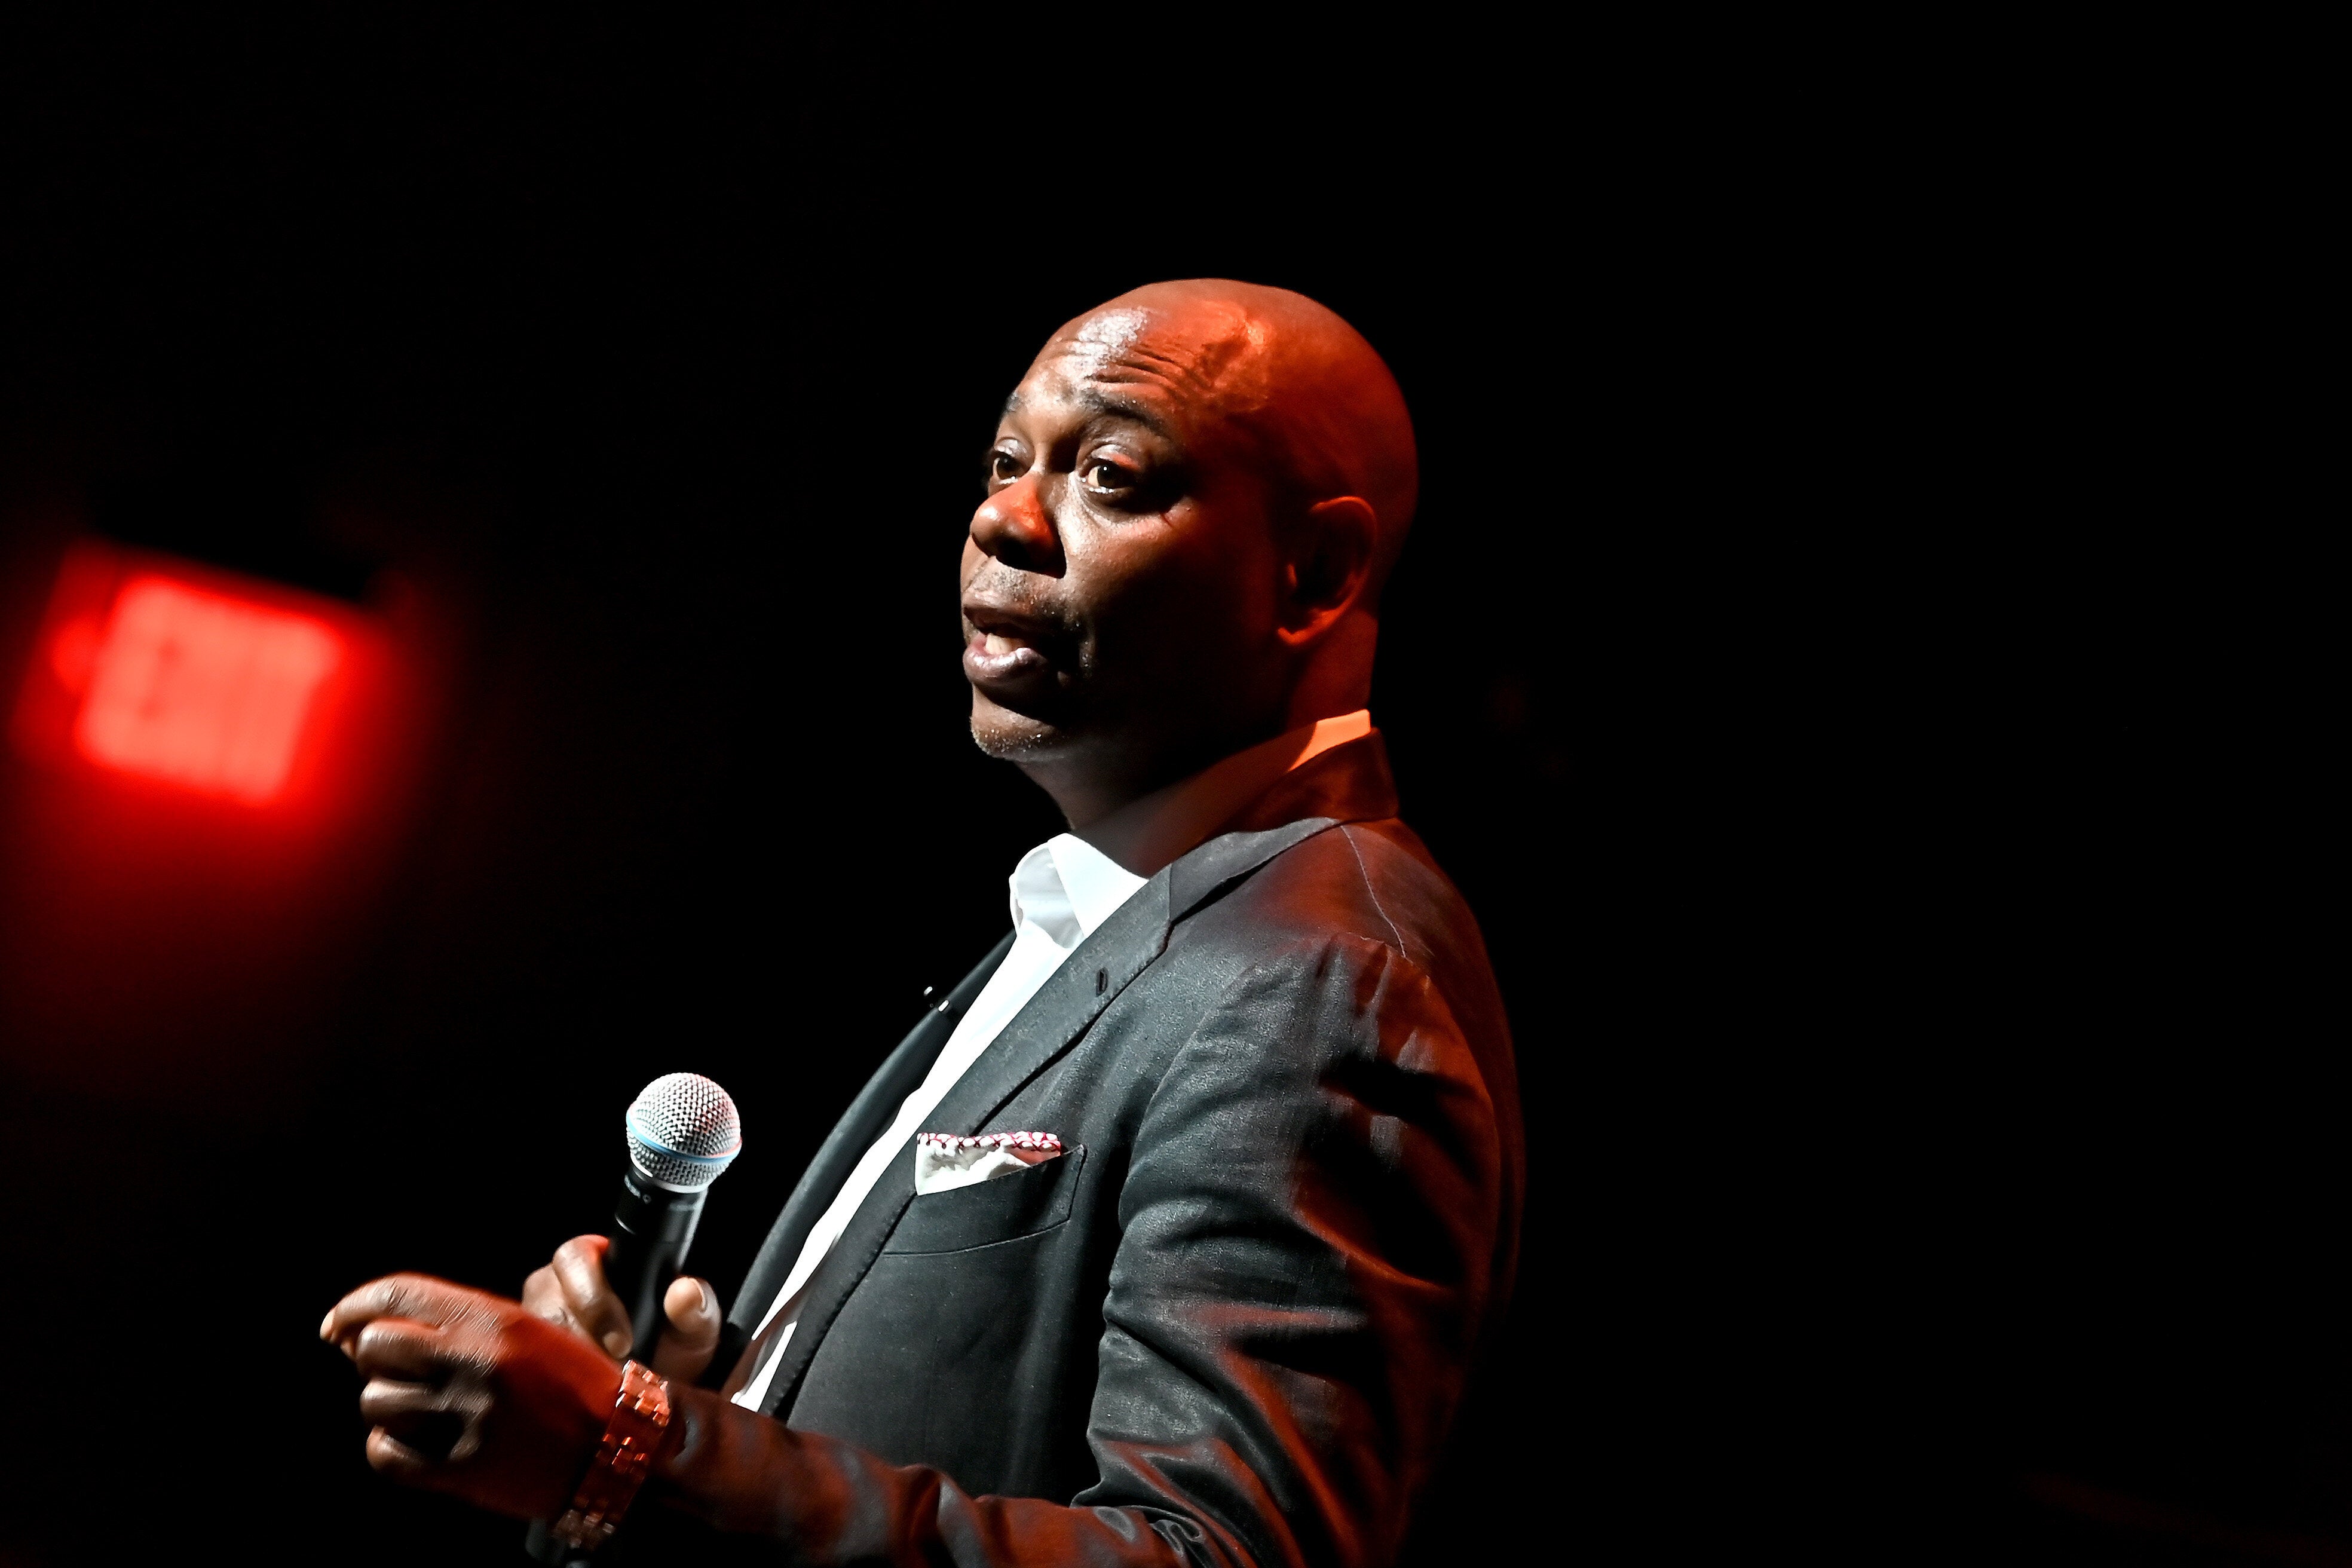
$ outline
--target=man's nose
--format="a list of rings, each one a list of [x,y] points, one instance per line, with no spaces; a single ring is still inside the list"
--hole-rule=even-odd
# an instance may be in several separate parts
[[[1065,562],[1057,531],[1044,505],[1036,476],[1028,475],[987,498],[975,511],[970,528],[971,537],[984,552],[1011,568],[1052,576],[1061,576]]]

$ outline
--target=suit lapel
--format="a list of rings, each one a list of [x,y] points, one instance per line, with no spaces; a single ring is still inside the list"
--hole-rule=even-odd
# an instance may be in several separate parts
[[[1162,948],[1168,928],[1165,872],[1139,889],[1057,968],[952,1088],[921,1131],[950,1131],[978,1124],[1074,1040]],[[774,1376],[764,1409],[772,1415],[788,1410],[814,1352],[840,1309],[872,1265],[912,1196],[911,1167],[886,1169],[810,1281],[795,1331]]]
[[[719,1352],[710,1363],[716,1374],[724,1377],[790,1273],[815,1222],[836,1195],[853,1167],[887,1125],[901,1101],[919,1085],[961,1018],[1011,948],[1014,937],[1009,932],[940,1004],[925,1014],[862,1089],[806,1167],[749,1270],[730,1312]]]
[[[1267,830],[1230,832],[1202,844],[1167,868],[1171,923],[1182,919],[1277,855],[1337,825],[1342,819],[1323,816],[1293,821]]]
[[[1264,832],[1228,834],[1202,845],[1152,878],[1068,956],[949,1092],[922,1131],[975,1132],[1039,1072],[1059,1057],[1163,950],[1171,922],[1283,851],[1336,824],[1321,816]],[[811,1280],[800,1318],[762,1408],[771,1415],[788,1411],[802,1378],[835,1315],[870,1268],[913,1195],[910,1173],[885,1171]]]
[[[973,1132],[1029,1080],[1084,1033],[1087,1027],[1164,948],[1169,927],[1168,879],[1157,875],[1128,899],[1089,938],[1076,948],[950,1091],[934,1113],[932,1131]]]

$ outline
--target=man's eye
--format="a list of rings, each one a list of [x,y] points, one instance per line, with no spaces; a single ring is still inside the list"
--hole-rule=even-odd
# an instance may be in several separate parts
[[[1089,489],[1107,493],[1132,488],[1134,478],[1117,465],[1104,460],[1095,460],[1085,465],[1081,476],[1082,480]]]
[[[1010,482],[1019,478],[1022,470],[1019,461],[1013,454],[1002,451],[992,453],[990,460],[990,473],[992,479],[997,482]]]

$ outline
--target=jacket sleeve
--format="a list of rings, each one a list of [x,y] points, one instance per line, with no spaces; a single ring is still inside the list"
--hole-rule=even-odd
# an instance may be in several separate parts
[[[1263,955],[1207,1007],[1148,1101],[1118,1203],[1121,1234],[1109,1278],[1088,1434],[1098,1479],[1069,1501],[969,1495],[936,1469],[892,1466],[846,1443],[769,1422],[699,1391],[680,1391],[682,1439],[658,1468],[667,1500],[728,1533],[760,1538],[763,1559],[820,1563],[1323,1565],[1343,1568],[1391,1562],[1457,1405],[1488,1310],[1504,1203],[1495,1105],[1457,1024],[1428,976],[1390,945],[1342,935]]]

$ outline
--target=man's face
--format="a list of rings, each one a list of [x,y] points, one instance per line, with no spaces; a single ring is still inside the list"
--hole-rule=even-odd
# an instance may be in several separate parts
[[[1263,378],[1257,346],[1239,313],[1108,308],[1065,329],[1045,348],[1010,400],[988,455],[987,498],[975,512],[962,557],[963,666],[973,690],[973,736],[990,753],[1035,764],[1083,763],[1150,786],[1271,733],[1281,721],[1283,667],[1275,630],[1278,570],[1262,456],[1234,416],[1251,408]]]

